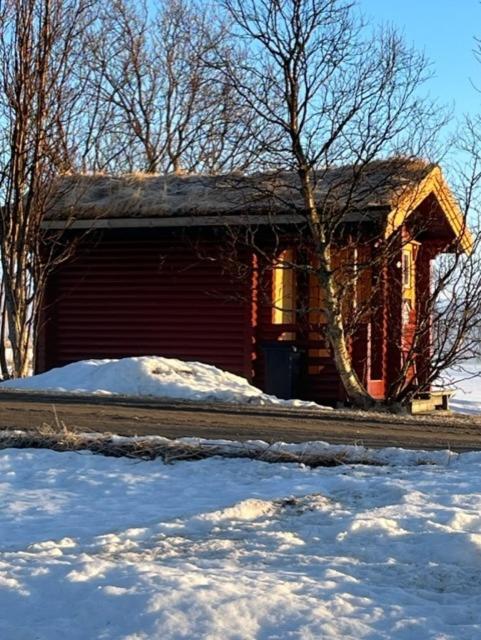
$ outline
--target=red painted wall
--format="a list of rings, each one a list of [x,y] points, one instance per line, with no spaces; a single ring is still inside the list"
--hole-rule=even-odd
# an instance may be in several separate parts
[[[242,278],[223,272],[220,263],[212,258],[218,253],[219,241],[212,240],[197,246],[190,241],[174,238],[154,238],[123,239],[108,235],[96,243],[86,243],[73,259],[59,268],[50,279],[46,299],[48,304],[44,314],[45,326],[40,332],[37,369],[41,371],[86,358],[114,358],[139,355],[159,355],[209,363],[251,379],[252,373],[253,329],[252,325],[253,307],[251,273]]]
[[[299,397],[331,405],[344,399],[342,387],[327,343],[319,328],[298,314],[295,325],[273,325],[270,297],[272,289],[272,270],[259,266],[259,273],[254,268],[256,260],[251,250],[242,250],[240,256],[246,267],[242,273],[225,270],[229,260],[229,249],[222,235],[203,230],[198,239],[163,230],[106,232],[100,237],[91,236],[84,240],[74,258],[61,266],[50,278],[47,290],[44,321],[39,331],[37,372],[86,358],[114,358],[139,355],[157,355],[206,362],[247,378],[262,388],[265,378],[262,344],[291,335],[293,343],[304,353],[302,374],[298,391]],[[377,397],[382,397],[389,382],[394,380],[400,366],[401,273],[393,262],[387,271],[374,318],[354,337],[352,348],[359,374]],[[309,308],[309,284],[298,279],[298,305]],[[429,272],[423,274],[419,287],[429,282]]]

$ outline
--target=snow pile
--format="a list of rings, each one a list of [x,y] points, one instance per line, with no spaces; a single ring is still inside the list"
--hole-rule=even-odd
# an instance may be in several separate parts
[[[257,405],[272,405],[313,409],[327,409],[313,402],[297,400],[282,400],[274,396],[266,394],[259,389],[249,384],[246,379],[224,371],[214,366],[196,362],[189,362],[156,356],[126,358],[115,360],[91,360],[81,361],[28,378],[11,380],[0,383],[0,388],[106,395],[142,396],[183,400],[200,400],[210,402],[223,402],[246,403]]]
[[[202,640],[320,638],[324,640],[413,639],[471,640],[481,637],[481,452],[448,457],[448,464],[425,466],[349,466],[311,469],[295,464],[269,465],[260,461],[215,459],[165,465],[159,460],[144,462],[49,451],[5,450],[0,452],[0,637],[51,640],[98,638],[114,640]]]
[[[214,366],[196,362],[189,362],[157,356],[146,356],[109,360],[91,360],[81,361],[34,376],[23,379],[8,380],[0,383],[0,388],[51,392],[104,395],[118,395],[213,402],[229,402],[243,404],[295,407],[306,409],[330,409],[309,401],[293,400],[283,400],[265,393],[248,383],[246,379],[224,371]],[[457,389],[450,405],[454,411],[470,414],[481,414],[481,362],[470,362],[461,369],[451,369],[444,376],[442,386]]]

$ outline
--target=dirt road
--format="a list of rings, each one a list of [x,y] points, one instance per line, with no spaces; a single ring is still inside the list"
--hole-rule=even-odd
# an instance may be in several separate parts
[[[86,398],[1,391],[0,396],[0,427],[8,429],[31,429],[46,423],[52,424],[61,420],[69,427],[84,431],[110,432],[125,435],[159,435],[171,438],[190,436],[241,440],[260,439],[270,442],[280,441],[295,442],[322,440],[334,443],[360,444],[372,447],[399,446],[408,448],[449,449],[460,451],[481,449],[481,418],[451,415],[414,417],[410,416],[391,416],[387,414],[357,414],[349,411],[317,412],[287,409],[250,407],[240,409],[233,405],[210,405],[188,402],[177,403],[117,398]]]

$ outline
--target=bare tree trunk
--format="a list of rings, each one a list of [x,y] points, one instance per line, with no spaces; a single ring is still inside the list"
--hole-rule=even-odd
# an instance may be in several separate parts
[[[348,348],[348,342],[344,327],[344,320],[340,296],[333,276],[334,270],[331,258],[331,248],[326,239],[317,209],[312,182],[308,172],[304,167],[299,172],[311,233],[316,245],[316,256],[319,262],[319,266],[316,275],[325,294],[324,298],[326,323],[325,333],[331,346],[335,365],[347,396],[354,405],[365,408],[373,404],[373,401],[354,369],[351,354]]]

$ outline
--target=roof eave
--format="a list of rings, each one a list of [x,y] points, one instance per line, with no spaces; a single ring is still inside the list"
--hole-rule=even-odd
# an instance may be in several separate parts
[[[217,226],[221,227],[267,225],[301,224],[306,222],[306,217],[301,214],[279,214],[275,215],[251,214],[238,214],[222,216],[218,215],[161,217],[144,218],[140,217],[118,218],[106,218],[57,220],[43,220],[41,227],[46,230],[82,230],[136,228],[163,228]]]

